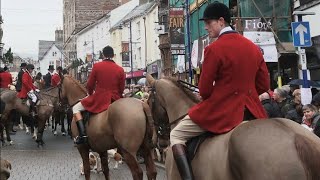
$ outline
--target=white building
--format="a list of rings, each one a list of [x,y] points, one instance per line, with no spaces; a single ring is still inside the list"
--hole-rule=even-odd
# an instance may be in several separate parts
[[[40,71],[42,75],[45,75],[48,71],[49,65],[53,65],[54,67],[55,68],[59,66],[63,66],[62,62],[63,57],[62,50],[62,46],[57,44],[53,43],[43,55],[41,59],[39,57],[39,61]]]
[[[155,30],[156,24],[158,21],[158,8],[156,2],[150,2],[141,5],[132,10],[129,14],[113,27],[110,30],[112,42],[115,48],[116,57],[121,57],[121,63],[127,73],[127,79],[131,79],[132,75],[136,82],[142,75],[148,65],[153,63],[160,59],[160,51],[158,47],[159,43],[158,35]],[[131,56],[130,54],[131,48],[132,44],[132,69],[130,65],[131,64],[130,60]],[[130,30],[130,25],[131,27],[131,33]]]
[[[111,37],[109,31],[109,29],[130,12],[134,8],[139,5],[139,0],[132,0],[114,9],[107,14],[103,16],[93,23],[84,28],[76,34],[77,40],[77,58],[82,59],[84,62],[87,58],[87,61],[91,61],[93,53],[95,58],[93,59],[98,60],[103,48],[108,45],[114,47],[111,41]]]

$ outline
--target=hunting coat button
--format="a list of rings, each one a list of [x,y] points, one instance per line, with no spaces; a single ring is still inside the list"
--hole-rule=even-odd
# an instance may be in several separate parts
[[[235,91],[234,94],[237,95],[238,95],[238,91]]]
[[[248,93],[251,94],[252,92],[251,88],[250,90],[249,88]]]

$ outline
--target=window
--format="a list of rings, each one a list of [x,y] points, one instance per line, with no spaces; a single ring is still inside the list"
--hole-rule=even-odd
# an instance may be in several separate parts
[[[52,52],[52,56],[56,56],[57,54],[57,52]]]
[[[141,33],[140,30],[141,32],[140,27],[140,22],[141,21],[137,22],[137,37],[140,38]]]
[[[54,61],[49,61],[49,65],[54,65]]]

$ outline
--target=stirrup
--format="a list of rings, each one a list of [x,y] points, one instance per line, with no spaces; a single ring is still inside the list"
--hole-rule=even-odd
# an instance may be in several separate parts
[[[74,143],[79,145],[80,144],[86,144],[88,140],[88,137],[86,136],[76,136],[78,137],[74,138]]]

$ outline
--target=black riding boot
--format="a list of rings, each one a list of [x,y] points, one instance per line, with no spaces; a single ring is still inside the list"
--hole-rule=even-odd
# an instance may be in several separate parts
[[[172,146],[172,150],[177,167],[179,172],[182,179],[183,180],[194,180],[194,178],[191,165],[188,160],[186,150],[186,146],[185,146],[181,144],[177,144]]]
[[[85,127],[83,121],[84,120],[80,120],[76,122],[78,129],[79,133],[79,137],[78,135],[75,140],[75,144],[83,144],[87,143],[87,136],[85,131]]]

